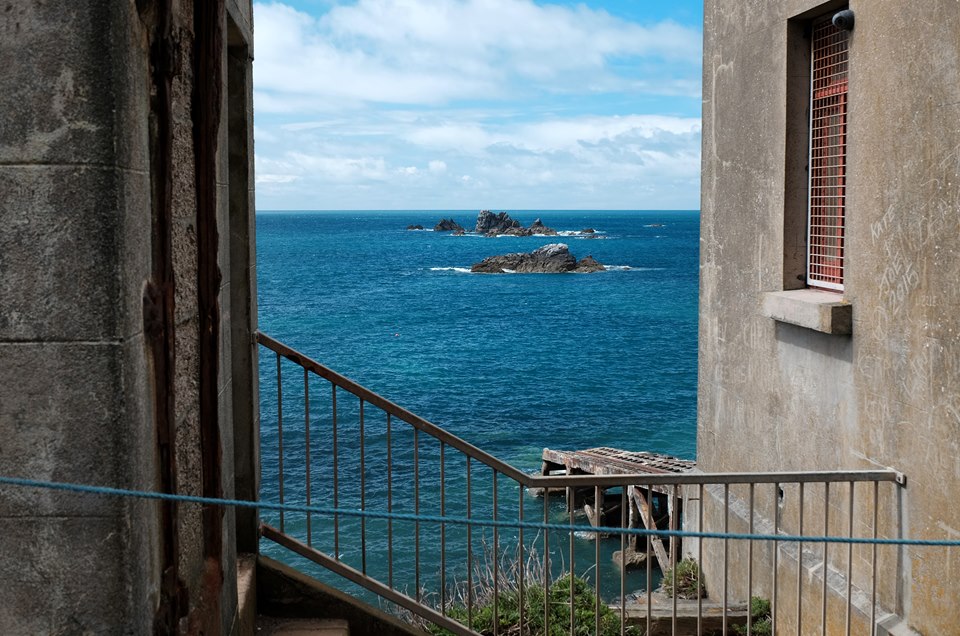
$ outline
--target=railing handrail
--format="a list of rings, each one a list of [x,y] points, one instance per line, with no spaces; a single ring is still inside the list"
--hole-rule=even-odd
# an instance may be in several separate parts
[[[891,468],[875,470],[857,470],[715,473],[699,472],[656,474],[643,473],[607,475],[536,475],[525,472],[501,460],[440,427],[366,388],[356,382],[267,335],[258,330],[255,335],[257,342],[301,367],[320,376],[364,401],[405,422],[436,439],[529,488],[558,489],[562,488],[611,487],[631,485],[667,485],[787,483],[893,482],[905,487],[906,481],[904,474]]]
[[[258,342],[280,355],[351,393],[366,402],[374,405],[392,416],[401,420],[507,476],[521,483],[526,483],[530,476],[443,429],[327,367],[257,330],[256,337]]]

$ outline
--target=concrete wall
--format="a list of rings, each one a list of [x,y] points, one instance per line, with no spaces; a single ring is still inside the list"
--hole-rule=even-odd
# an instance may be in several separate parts
[[[753,471],[897,468],[909,477],[907,490],[881,487],[880,534],[918,538],[956,538],[960,529],[960,509],[953,503],[960,480],[960,264],[960,6],[952,0],[906,3],[895,0],[850,0],[857,22],[850,40],[846,281],[843,299],[853,307],[852,335],[833,335],[767,318],[761,310],[763,294],[802,287],[806,200],[808,41],[803,32],[810,19],[844,5],[813,0],[756,0],[736,3],[706,0],[705,15],[698,443],[698,466],[705,471]],[[880,549],[879,599],[884,610],[901,615],[920,633],[951,633],[960,622],[959,564],[946,549]],[[819,628],[820,547],[805,557],[804,596],[815,600],[815,617],[804,623]],[[796,557],[781,551],[785,626],[791,622]],[[823,487],[805,493],[806,531],[823,532]],[[871,490],[867,486],[856,492],[856,532],[872,532]],[[846,491],[837,486],[830,498],[831,532],[846,533]],[[772,550],[766,545],[755,558],[761,591],[770,596]],[[855,549],[854,584],[869,592],[869,549]],[[798,530],[796,486],[784,493],[782,528]],[[739,553],[730,585],[743,595],[745,553]],[[759,499],[758,510],[770,520],[775,505],[772,491]],[[830,564],[846,572],[845,549],[829,555]],[[718,573],[707,571],[708,583],[719,590]],[[707,550],[715,560],[720,547]]]
[[[157,176],[151,153],[156,140],[150,50],[158,3],[133,1],[48,3],[10,0],[0,14],[0,234],[0,475],[154,490],[159,487],[154,392],[157,386],[144,329],[143,295],[153,271],[157,236],[153,193]],[[3,487],[0,491],[0,633],[151,633],[160,595],[160,518],[156,504]],[[250,88],[251,3],[227,1],[231,55],[245,85],[224,90],[224,112],[220,129],[219,191],[220,267],[222,272],[219,406],[224,496],[234,495],[234,474],[255,475],[249,438],[256,421],[255,365],[250,363],[250,332],[257,320],[253,279],[252,138]],[[200,495],[197,260],[192,98],[192,2],[174,3],[174,33],[182,53],[173,84],[173,262],[176,293],[174,377],[177,475],[181,492]],[[180,505],[180,576],[197,607],[202,571],[202,529],[199,507]],[[221,627],[230,630],[236,605],[234,515],[225,514]],[[234,389],[238,388],[246,442],[237,450],[234,445]],[[247,95],[229,113],[228,94]]]

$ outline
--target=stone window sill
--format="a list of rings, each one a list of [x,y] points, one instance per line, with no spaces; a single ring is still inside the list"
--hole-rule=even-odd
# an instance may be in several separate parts
[[[819,332],[836,335],[850,335],[852,331],[852,305],[843,299],[841,294],[808,288],[764,293],[762,299],[762,314],[775,320],[811,329]]]

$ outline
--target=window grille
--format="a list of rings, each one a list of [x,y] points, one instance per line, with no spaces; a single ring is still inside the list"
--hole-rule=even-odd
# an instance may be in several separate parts
[[[848,69],[848,32],[835,27],[830,20],[814,25],[812,37],[809,182],[807,283],[811,286],[842,290],[844,281],[844,224],[845,218]]]

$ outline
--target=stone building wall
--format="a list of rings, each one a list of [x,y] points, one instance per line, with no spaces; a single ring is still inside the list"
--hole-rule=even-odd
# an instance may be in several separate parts
[[[0,475],[150,490],[160,489],[164,456],[158,444],[158,395],[172,394],[177,491],[201,495],[206,460],[200,446],[201,350],[198,278],[197,201],[194,74],[195,6],[189,1],[44,3],[9,0],[0,12],[0,205]],[[151,633],[163,598],[163,515],[159,504],[2,487],[0,491],[0,633]],[[256,379],[250,335],[256,316],[253,245],[251,60],[252,14],[249,1],[228,0],[224,19],[223,88],[217,157],[218,266],[221,272],[216,423],[223,496],[236,495],[235,484],[247,484],[243,497],[255,496]],[[164,186],[158,151],[157,24],[169,6],[175,55],[171,57],[170,254],[176,302],[171,329],[175,363],[169,382],[155,375],[154,359],[167,352],[150,344],[156,317],[145,298],[156,279],[161,238],[157,192]],[[188,619],[211,600],[204,598],[203,518],[197,505],[177,505],[177,570],[189,603],[179,611]],[[222,585],[218,586],[220,630],[230,631],[236,607],[235,555],[238,541],[255,550],[248,530],[238,539],[232,510],[223,515]]]
[[[952,504],[960,482],[960,152],[960,5],[952,1],[849,0],[857,21],[850,40],[846,245],[847,273],[842,299],[852,311],[852,334],[831,334],[770,317],[763,304],[767,294],[802,287],[806,213],[809,41],[805,31],[811,20],[848,4],[815,0],[706,1],[705,15],[698,444],[698,466],[706,472],[895,468],[908,476],[905,490],[885,483],[880,490],[879,535],[954,539],[960,529],[960,508]],[[881,548],[878,593],[882,611],[898,615],[921,634],[952,633],[960,622],[959,564],[945,550]],[[781,544],[780,592],[783,626],[795,621],[796,553]],[[804,556],[803,595],[813,601],[803,623],[819,628],[821,546]],[[758,491],[758,509],[769,521],[779,505],[785,530],[798,531],[796,486],[777,504],[774,492]],[[806,532],[822,533],[824,494],[822,486],[805,492]],[[756,545],[755,565],[757,590],[770,597],[772,575],[771,546]],[[871,490],[866,485],[855,494],[855,532],[868,535],[872,530]],[[846,534],[846,485],[830,493],[830,532]],[[735,545],[730,584],[733,595],[745,595],[746,545]],[[869,594],[870,548],[854,549],[854,585]],[[719,591],[720,544],[708,544],[708,586]],[[828,621],[839,626],[846,608],[831,595]],[[830,567],[846,572],[846,549],[831,548]],[[711,493],[705,514],[718,523],[720,493]],[[730,530],[746,530],[745,523],[735,518]],[[745,501],[746,490],[737,490],[733,498]]]

